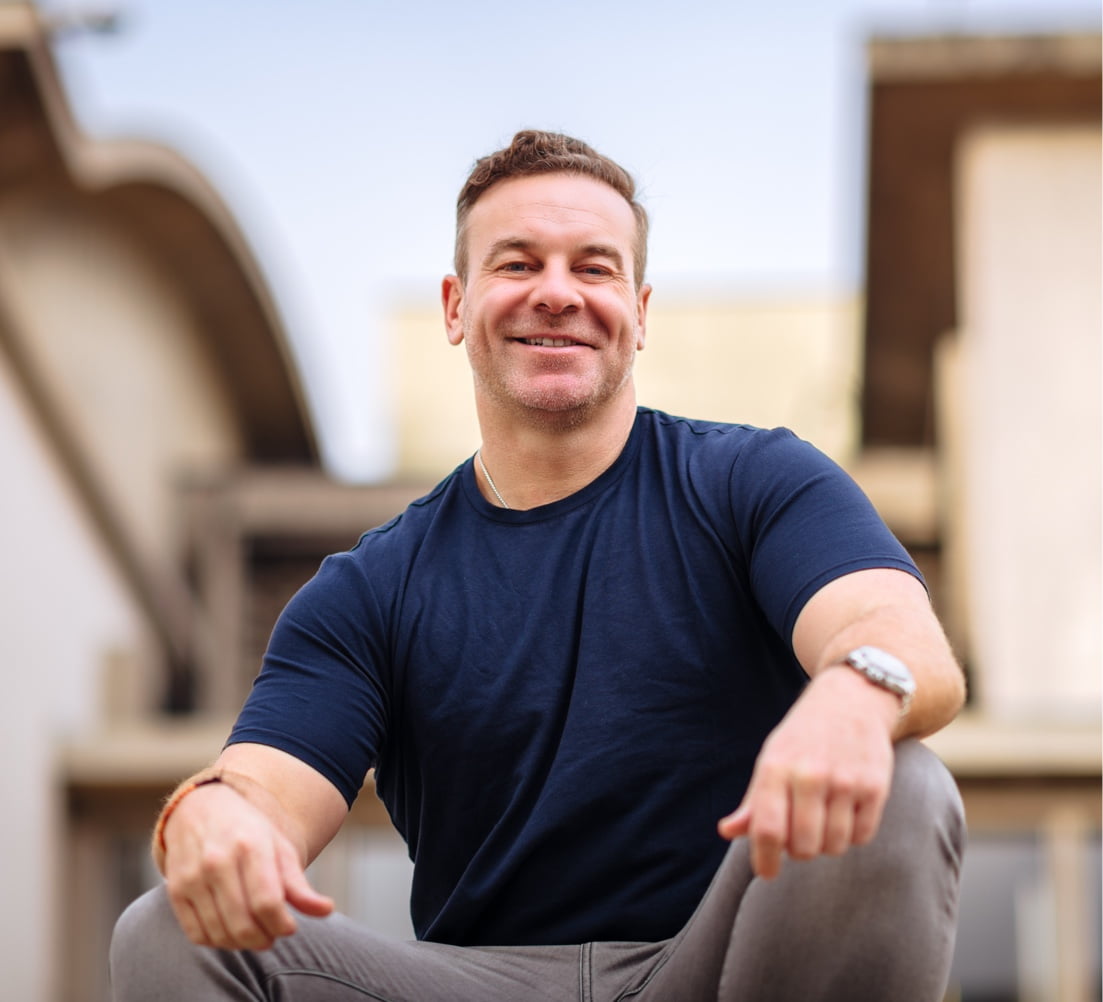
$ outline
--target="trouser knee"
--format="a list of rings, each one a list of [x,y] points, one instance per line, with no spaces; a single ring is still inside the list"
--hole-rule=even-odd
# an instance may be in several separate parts
[[[896,748],[892,787],[876,838],[839,856],[821,856],[805,862],[788,861],[774,881],[751,880],[740,901],[723,960],[717,997],[725,1002],[786,1002],[797,998],[827,1002],[882,999],[894,1002],[930,1002],[943,996],[952,957],[965,830],[960,797],[952,777],[937,757],[917,741],[903,741]]]
[[[853,894],[876,896],[889,911],[914,927],[927,926],[933,943],[944,943],[956,925],[961,872],[966,840],[965,814],[956,784],[944,764],[925,746],[915,740],[902,742],[897,746],[893,783],[878,832],[873,842],[847,853],[840,861],[839,875]]]
[[[134,965],[148,965],[159,956],[163,956],[174,940],[182,939],[183,935],[177,923],[163,884],[144,894],[129,905],[116,922],[112,937],[110,951],[110,966],[113,978],[125,976],[125,972]]]
[[[959,869],[966,842],[966,831],[964,810],[958,789],[948,769],[931,750],[917,740],[907,740],[896,745],[893,781],[881,826],[880,840],[911,856],[920,855],[925,847],[934,853],[935,859],[947,862],[955,871]]]

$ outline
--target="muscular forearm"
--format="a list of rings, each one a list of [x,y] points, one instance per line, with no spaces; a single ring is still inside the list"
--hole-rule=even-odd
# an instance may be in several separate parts
[[[798,620],[793,639],[795,653],[813,678],[827,669],[854,671],[842,665],[843,659],[854,649],[867,645],[880,648],[904,662],[916,680],[916,691],[906,714],[893,721],[893,739],[931,734],[952,721],[966,698],[964,676],[953,655],[942,628],[933,613],[922,585],[913,576],[897,571],[865,571],[833,583],[811,599]]]
[[[853,671],[842,662],[848,653],[863,645],[869,645],[883,649],[903,661],[915,679],[916,689],[906,711],[895,719],[892,734],[894,740],[928,735],[947,725],[960,710],[965,698],[964,676],[937,621],[933,616],[925,619],[916,617],[912,609],[893,606],[882,606],[862,617],[839,632],[823,650],[820,661],[810,672],[814,676],[827,669]]]

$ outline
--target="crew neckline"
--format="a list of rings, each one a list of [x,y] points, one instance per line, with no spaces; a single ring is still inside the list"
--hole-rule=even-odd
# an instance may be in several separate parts
[[[465,461],[460,470],[462,487],[469,502],[477,512],[493,520],[510,524],[522,524],[542,521],[558,517],[587,503],[602,493],[619,480],[639,448],[642,422],[641,418],[648,410],[638,406],[631,430],[623,448],[612,464],[590,483],[564,498],[530,509],[507,509],[488,501],[478,487],[476,468],[477,462],[474,454]]]

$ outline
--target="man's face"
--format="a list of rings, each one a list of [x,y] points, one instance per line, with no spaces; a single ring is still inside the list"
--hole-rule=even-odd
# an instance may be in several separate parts
[[[561,172],[507,180],[492,187],[471,209],[467,222],[468,276],[446,278],[442,290],[449,341],[466,343],[481,415],[575,425],[608,404],[635,400],[631,376],[634,353],[643,347],[649,287],[635,288],[632,259],[637,222],[629,205],[615,190],[591,178]]]

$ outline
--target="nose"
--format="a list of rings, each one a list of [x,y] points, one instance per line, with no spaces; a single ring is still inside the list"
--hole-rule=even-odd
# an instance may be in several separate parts
[[[540,271],[532,291],[531,301],[534,308],[556,315],[581,309],[584,303],[576,278],[569,267],[548,262]]]

